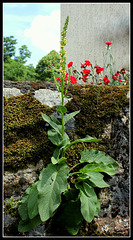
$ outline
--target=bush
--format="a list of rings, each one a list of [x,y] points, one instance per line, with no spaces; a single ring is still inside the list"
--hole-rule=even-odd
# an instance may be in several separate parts
[[[35,80],[36,76],[34,67],[33,66],[33,65],[26,66],[22,63],[18,61],[16,61],[12,59],[8,59],[8,61],[4,63],[4,80],[18,81]]]
[[[54,50],[52,50],[49,54],[43,57],[39,62],[36,67],[36,71],[35,69],[37,75],[37,79],[45,81],[49,81],[53,80],[51,69],[49,67],[50,63],[52,62],[52,63],[56,69],[59,69],[60,68],[59,61],[60,63],[60,58],[59,53],[58,53]]]

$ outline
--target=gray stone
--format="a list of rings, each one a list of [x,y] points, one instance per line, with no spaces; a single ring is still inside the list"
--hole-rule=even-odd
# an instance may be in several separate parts
[[[4,88],[3,91],[3,95],[6,97],[12,97],[13,96],[22,95],[22,94],[19,89],[18,89],[14,87],[12,88]]]
[[[53,91],[49,89],[38,89],[40,90],[36,90],[35,93],[34,97],[40,102],[43,104],[45,104],[49,106],[50,107],[56,106],[61,104],[58,91]],[[68,99],[64,99],[65,105],[68,101]],[[70,98],[69,99],[70,101]]]
[[[27,236],[45,236],[46,235],[45,232],[45,224],[42,224],[38,226],[29,232],[28,231]]]
[[[16,220],[16,217],[13,217],[9,214],[5,214],[4,217],[4,227],[7,227],[11,224]]]

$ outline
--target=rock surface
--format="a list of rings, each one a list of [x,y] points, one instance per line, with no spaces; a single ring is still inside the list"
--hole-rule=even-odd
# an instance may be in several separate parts
[[[122,218],[119,216],[118,216],[114,218],[104,217],[106,218],[95,218],[95,220],[98,225],[98,227],[99,231],[103,233],[103,236],[122,236],[120,237],[129,236],[130,234],[129,228],[130,226],[130,221],[129,217],[123,218]]]
[[[40,104],[45,104],[51,107],[55,106],[60,105],[60,99],[58,91],[53,91],[49,89],[38,89],[40,90],[36,90],[35,93],[34,97],[40,102],[42,103]],[[64,101],[65,105],[68,101],[68,99],[65,98]]]
[[[21,91],[18,89],[14,87],[12,88],[4,88],[3,91],[3,95],[6,97],[10,97],[20,95],[22,95]]]

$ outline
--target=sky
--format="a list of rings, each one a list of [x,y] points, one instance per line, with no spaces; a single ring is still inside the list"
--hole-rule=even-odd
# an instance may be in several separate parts
[[[19,49],[22,45],[26,45],[31,52],[31,58],[27,59],[26,65],[33,64],[35,68],[39,61],[51,51],[55,49],[58,53],[60,49],[60,5],[59,3],[3,3],[3,37],[7,37],[12,36],[17,40],[15,56],[19,56]]]

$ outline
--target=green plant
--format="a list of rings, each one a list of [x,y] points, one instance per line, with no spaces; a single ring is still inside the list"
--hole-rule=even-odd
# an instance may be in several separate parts
[[[13,209],[18,206],[21,202],[22,201],[14,201],[12,197],[9,201],[8,199],[7,202],[10,207],[10,209]]]
[[[101,67],[95,62],[95,64],[94,68],[89,60],[85,60],[85,61],[81,66],[82,71],[80,72],[76,70],[74,66],[73,66],[72,67],[74,76],[78,79],[83,81],[85,82],[89,82],[89,84],[102,85],[116,85],[114,86],[123,85],[129,85],[129,81],[130,77],[129,71],[128,71],[123,68],[119,71],[116,72],[115,66],[115,62],[113,58],[113,56],[111,52],[111,46],[112,42],[106,42],[106,51],[105,53],[103,52],[104,61],[103,68]],[[91,70],[86,68],[89,67],[91,68]],[[72,65],[73,65],[73,61],[72,63],[71,61]]]
[[[53,66],[57,69],[59,69],[60,65],[59,67],[60,58],[59,53],[54,50],[52,50],[52,51],[41,59],[38,63],[36,67],[36,75],[38,80],[49,81],[53,80],[53,76],[50,68],[50,64],[52,61]]]
[[[88,136],[71,142],[65,130],[65,125],[70,119],[78,114],[80,110],[67,114],[66,115],[67,109],[64,105],[64,98],[66,97],[69,83],[76,83],[75,77],[71,75],[71,69],[72,63],[69,63],[68,68],[68,74],[66,74],[66,57],[64,48],[66,44],[66,35],[69,17],[67,17],[61,36],[60,66],[60,78],[56,78],[51,63],[51,68],[56,86],[60,94],[61,105],[57,106],[58,113],[61,114],[61,122],[52,115],[50,117],[42,113],[42,117],[50,126],[48,133],[48,138],[56,147],[51,158],[51,163],[41,171],[38,181],[31,185],[24,193],[19,209],[19,213],[22,219],[19,224],[18,231],[23,232],[29,231],[40,224],[42,222],[46,221],[59,211],[56,221],[62,225],[63,224],[70,235],[76,235],[78,232],[81,224],[84,218],[87,222],[91,222],[95,216],[97,216],[100,210],[100,204],[94,188],[102,188],[110,186],[104,181],[104,174],[111,176],[115,174],[118,167],[118,165],[113,158],[105,154],[104,152],[92,149],[88,149],[81,152],[81,158],[77,164],[70,168],[67,164],[66,152],[68,148],[77,143],[84,142],[98,142],[101,140]]]

